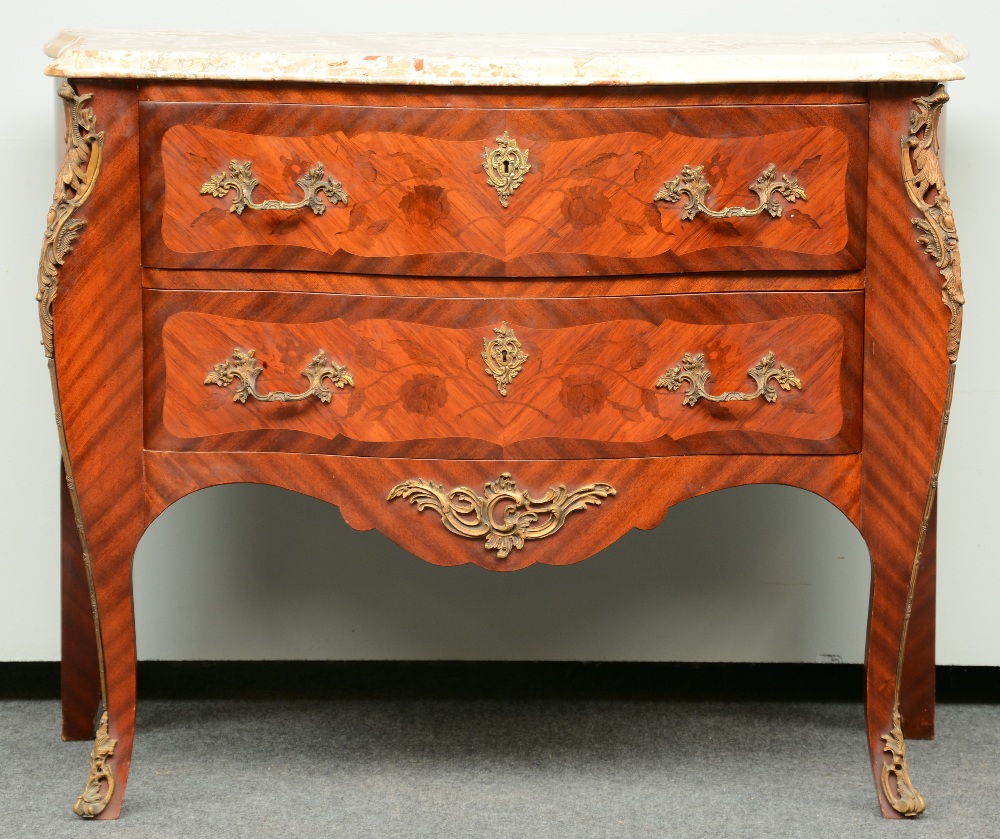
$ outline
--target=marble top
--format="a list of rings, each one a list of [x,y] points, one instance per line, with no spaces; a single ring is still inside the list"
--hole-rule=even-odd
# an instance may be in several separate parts
[[[449,85],[509,85],[556,86],[798,82],[946,81],[966,76],[956,63],[968,55],[964,47],[951,36],[931,34],[686,36],[652,35],[573,35],[343,34],[317,35],[96,31],[64,31],[44,51],[55,60],[45,70],[48,75],[75,78],[125,78]]]

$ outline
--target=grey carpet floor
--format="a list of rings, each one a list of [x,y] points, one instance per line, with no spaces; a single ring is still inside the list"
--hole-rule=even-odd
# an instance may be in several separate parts
[[[65,837],[133,837],[137,839],[395,837],[411,839],[579,839],[594,837],[746,837],[822,839],[829,837],[983,838],[1000,837],[1000,706],[940,705],[937,740],[910,742],[910,773],[928,801],[928,813],[909,822],[885,821],[879,816],[868,766],[861,706],[847,703],[493,700],[377,700],[332,701],[141,701],[135,751],[122,818],[114,823],[84,823],[69,811],[86,778],[88,744],[59,741],[59,707],[55,701],[4,701],[0,710],[0,836],[27,839]]]

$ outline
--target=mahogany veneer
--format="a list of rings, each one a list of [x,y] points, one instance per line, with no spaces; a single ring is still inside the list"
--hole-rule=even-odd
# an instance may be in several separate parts
[[[377,529],[428,562],[503,570],[582,561],[631,529],[656,527],[671,505],[706,492],[750,483],[783,483],[828,498],[861,530],[872,555],[872,596],[867,646],[866,717],[879,808],[887,818],[916,814],[924,805],[909,779],[902,733],[933,735],[933,587],[915,588],[920,561],[933,560],[934,492],[953,381],[962,302],[957,240],[937,162],[936,120],[944,95],[926,84],[762,85],[583,90],[491,90],[79,80],[65,90],[73,128],[40,269],[40,307],[61,422],[69,486],[63,514],[64,736],[90,736],[100,698],[106,710],[78,813],[117,818],[126,788],[135,724],[135,655],[130,561],[143,530],[171,503],[198,488],[234,482],[268,483],[335,503],[355,529]],[[770,164],[799,181],[807,197],[753,217],[681,219],[682,206],[652,199],[685,164],[705,166],[708,207],[757,204],[748,186]],[[199,190],[232,159],[251,162],[259,183],[253,199],[296,200],[295,181],[320,161],[349,198],[325,209],[229,211],[233,192],[220,199]],[[255,350],[257,392],[306,390],[302,370],[320,350],[344,370],[328,401],[234,401],[239,381],[224,380],[233,350]],[[483,171],[483,153],[505,129],[530,155],[531,169],[504,209]],[[511,328],[525,357],[504,396],[481,354],[501,324]],[[772,352],[758,399],[712,402],[706,394],[755,392],[750,370]],[[910,219],[917,216],[936,251],[929,258]],[[712,375],[692,394],[699,353]]]

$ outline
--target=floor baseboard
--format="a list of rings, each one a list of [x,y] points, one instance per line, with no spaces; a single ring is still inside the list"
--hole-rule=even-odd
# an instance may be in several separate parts
[[[711,699],[722,700],[863,701],[863,666],[858,664],[762,663],[557,662],[378,661],[142,661],[138,667],[139,698],[199,699],[212,698],[552,698]],[[1000,667],[937,666],[937,698],[939,702],[1000,703]],[[59,662],[0,662],[0,699],[59,698]]]

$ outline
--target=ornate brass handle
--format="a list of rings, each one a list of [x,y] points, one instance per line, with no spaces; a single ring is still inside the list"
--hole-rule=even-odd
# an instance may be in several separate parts
[[[210,194],[217,198],[224,198],[231,189],[237,194],[229,210],[239,215],[248,207],[253,210],[295,210],[308,206],[316,215],[322,215],[327,208],[320,196],[325,192],[332,206],[339,202],[348,204],[348,196],[341,183],[323,177],[325,173],[323,162],[319,162],[304,176],[296,180],[296,184],[303,190],[304,196],[299,202],[291,203],[270,199],[259,203],[252,201],[252,194],[260,181],[251,173],[252,161],[241,163],[235,159],[230,161],[228,174],[219,172],[201,187],[200,194]]]
[[[267,394],[260,394],[255,388],[255,383],[263,368],[257,365],[254,349],[245,350],[235,347],[231,359],[215,365],[205,379],[204,384],[214,384],[225,388],[236,378],[240,380],[232,401],[245,403],[250,396],[261,402],[285,402],[302,401],[314,395],[322,402],[329,403],[332,397],[332,392],[324,380],[329,379],[332,384],[340,389],[354,385],[354,378],[345,368],[329,361],[325,351],[320,349],[302,374],[310,382],[310,387],[304,392],[297,394],[281,391],[273,391]]]
[[[541,499],[534,499],[525,491],[519,489],[509,473],[502,473],[499,480],[485,484],[485,497],[481,497],[470,488],[462,486],[447,492],[442,485],[420,479],[409,480],[394,487],[388,495],[388,501],[402,497],[416,503],[418,511],[430,508],[438,512],[445,528],[455,534],[472,539],[485,539],[485,550],[496,550],[498,559],[505,559],[513,549],[522,549],[526,540],[546,538],[561,529],[569,512],[586,509],[588,504],[601,505],[601,499],[617,494],[610,484],[601,483],[586,485],[570,493],[564,485],[550,488]]]
[[[677,202],[685,193],[689,198],[681,213],[681,218],[687,220],[692,219],[700,212],[713,218],[748,217],[759,215],[765,210],[773,217],[779,217],[783,209],[774,197],[775,192],[781,195],[789,202],[794,202],[798,199],[807,200],[807,195],[796,178],[783,174],[780,181],[775,181],[776,167],[772,162],[748,188],[759,196],[760,202],[756,208],[727,207],[717,211],[705,206],[704,200],[711,187],[704,177],[704,166],[683,166],[680,174],[672,180],[666,181],[654,197],[654,201]]]
[[[750,401],[762,396],[768,402],[776,402],[778,394],[770,380],[775,380],[783,390],[788,391],[792,386],[801,390],[801,383],[794,370],[781,362],[776,370],[774,353],[769,351],[756,365],[748,370],[748,374],[758,386],[754,392],[725,392],[718,395],[709,394],[704,388],[712,374],[705,366],[703,354],[684,354],[680,365],[667,370],[656,383],[656,387],[660,388],[664,387],[671,391],[678,390],[683,382],[688,382],[689,386],[681,404],[693,406],[702,398],[713,402]]]
[[[496,138],[497,148],[484,148],[485,159],[482,165],[487,175],[487,182],[495,188],[502,206],[506,209],[510,195],[520,186],[531,167],[528,161],[529,149],[521,150],[518,146],[516,140],[510,137],[506,130],[503,135]]]

